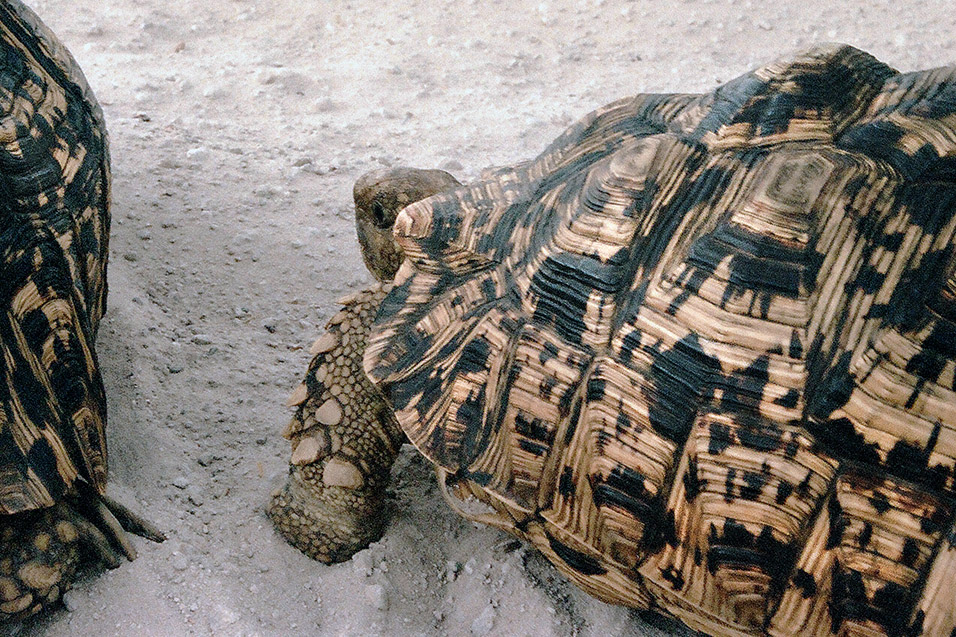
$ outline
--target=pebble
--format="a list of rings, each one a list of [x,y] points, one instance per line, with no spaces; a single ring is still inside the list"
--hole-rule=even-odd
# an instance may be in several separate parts
[[[261,198],[273,198],[281,194],[281,189],[274,185],[263,185],[254,189],[253,191],[255,195]]]
[[[373,559],[370,550],[363,550],[353,555],[352,562],[353,568],[355,572],[366,577],[371,576],[373,571]]]
[[[453,561],[446,561],[446,578],[449,583],[455,581],[461,568],[461,564],[457,562]]]
[[[75,612],[79,607],[79,593],[74,590],[70,590],[62,595],[62,601],[64,606],[68,612]]]
[[[203,89],[202,93],[203,97],[213,99],[219,99],[227,96],[228,92],[223,86],[213,85],[209,85]],[[236,154],[242,154],[241,153],[234,153]]]
[[[172,485],[180,489],[186,489],[190,484],[189,480],[183,476],[178,476],[172,481]]]
[[[493,607],[489,605],[484,608],[482,612],[478,615],[472,623],[470,629],[471,634],[477,637],[483,637],[491,632],[496,617],[496,613]]]
[[[379,584],[373,584],[366,587],[365,592],[366,597],[371,604],[376,608],[380,610],[386,610],[388,607],[388,600],[386,592],[383,586]]]
[[[192,161],[202,162],[208,159],[210,155],[209,150],[203,146],[192,148],[186,151],[186,158]]]
[[[212,340],[210,336],[205,334],[195,334],[190,339],[192,343],[199,345],[208,345],[212,343]]]
[[[204,499],[198,491],[194,489],[190,489],[188,495],[188,499],[193,505],[197,507],[201,507],[204,503]]]
[[[199,456],[197,460],[198,464],[205,467],[210,465],[216,460],[216,456],[211,453],[206,453]]]
[[[324,98],[316,101],[313,105],[313,110],[316,112],[329,112],[333,111],[337,109],[337,105],[332,99],[328,98]]]
[[[179,554],[172,561],[172,565],[175,570],[181,572],[187,570],[189,565],[188,559],[183,555]]]

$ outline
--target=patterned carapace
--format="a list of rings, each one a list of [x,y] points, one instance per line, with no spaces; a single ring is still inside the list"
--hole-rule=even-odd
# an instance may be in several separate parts
[[[109,224],[109,163],[103,115],[72,57],[34,14],[17,2],[0,4],[0,254],[4,274],[0,283],[0,335],[0,514],[51,506],[80,475],[98,488],[106,486],[105,399],[92,343],[106,303],[106,271]]]
[[[756,70],[704,95],[644,95],[615,102],[577,123],[535,160],[405,208],[394,229],[407,258],[382,306],[365,358],[366,373],[383,391],[407,435],[459,491],[493,506],[500,526],[531,541],[577,584],[608,601],[664,609],[693,627],[715,635],[949,635],[956,625],[954,494],[956,486],[956,267],[956,68],[901,74],[851,46],[824,46]]]

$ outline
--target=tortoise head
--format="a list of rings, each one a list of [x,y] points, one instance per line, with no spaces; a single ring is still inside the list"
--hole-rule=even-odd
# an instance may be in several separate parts
[[[403,253],[393,238],[392,229],[397,215],[405,207],[417,201],[459,186],[459,182],[450,173],[435,169],[428,170],[401,167],[366,173],[356,181],[353,191],[355,210],[356,229],[366,267],[380,282],[392,281],[403,259]]]

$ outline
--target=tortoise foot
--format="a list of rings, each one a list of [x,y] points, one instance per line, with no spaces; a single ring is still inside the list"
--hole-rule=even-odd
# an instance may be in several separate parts
[[[166,538],[149,523],[118,503],[79,484],[80,489],[50,507],[0,517],[0,622],[24,619],[58,603],[71,587],[81,567],[86,564],[115,569],[126,559],[133,560],[137,552],[126,534],[127,530],[157,542]]]
[[[23,619],[59,602],[63,594],[71,588],[82,558],[82,533],[73,520],[74,513],[62,504],[51,508],[5,516],[0,524],[0,621]]]
[[[292,467],[287,483],[273,494],[266,511],[278,532],[292,545],[313,559],[327,563],[347,561],[351,556],[382,536],[385,524],[385,494],[365,487],[331,486],[322,481],[321,473],[316,476],[310,474],[318,471],[318,467],[313,465],[306,467]]]

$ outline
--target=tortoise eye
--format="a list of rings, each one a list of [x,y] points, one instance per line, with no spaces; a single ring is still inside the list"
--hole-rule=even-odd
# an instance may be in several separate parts
[[[379,200],[372,203],[372,209],[373,219],[376,226],[382,228],[387,228],[390,224],[389,220],[386,218],[385,207]]]

